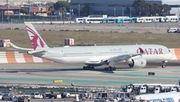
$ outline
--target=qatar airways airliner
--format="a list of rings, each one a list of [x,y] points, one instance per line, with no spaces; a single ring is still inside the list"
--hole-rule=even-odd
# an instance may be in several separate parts
[[[166,63],[172,58],[172,54],[167,47],[160,45],[150,44],[144,45],[146,44],[136,45],[122,45],[102,46],[75,46],[65,47],[49,48],[40,35],[31,23],[26,22],[25,24],[30,40],[33,49],[30,49],[18,47],[12,43],[11,44],[12,46],[20,51],[27,51],[27,53],[31,55],[49,60],[54,62],[71,64],[76,63],[78,63],[86,65],[82,68],[85,69],[93,69],[97,66],[99,66],[106,65],[105,70],[110,70],[112,71],[117,69],[113,66],[118,63],[122,63],[126,62],[129,67],[134,68],[143,68],[146,66],[147,62],[162,62],[162,68],[166,67]]]
[[[139,102],[180,102],[180,92],[166,92],[168,93],[164,93],[150,94],[144,94],[135,96],[135,99]]]

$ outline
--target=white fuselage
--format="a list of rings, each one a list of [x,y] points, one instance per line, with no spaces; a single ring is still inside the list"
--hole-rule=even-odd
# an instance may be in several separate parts
[[[45,49],[47,52],[43,55],[37,57],[41,57],[55,62],[64,63],[82,63],[84,64],[87,60],[95,58],[95,59],[99,60],[115,56],[122,55],[127,55],[138,54],[140,53],[139,48],[143,49],[144,53],[142,56],[148,62],[156,62],[167,61],[171,59],[172,57],[172,55],[168,48],[164,46],[160,45],[121,45],[117,46],[85,46],[71,47],[67,47],[49,48]]]
[[[180,100],[180,92],[169,92],[167,93],[163,93],[151,94],[139,95],[135,97],[137,100],[145,100],[145,102],[179,102]]]

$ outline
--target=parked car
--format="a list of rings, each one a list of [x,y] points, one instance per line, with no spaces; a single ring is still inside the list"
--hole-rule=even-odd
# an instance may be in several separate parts
[[[31,94],[31,98],[38,99],[44,98],[43,97],[40,93],[36,92]]]
[[[15,96],[13,99],[13,102],[24,102],[24,97],[19,96]]]
[[[180,29],[178,29],[174,32],[176,33],[180,33]]]
[[[0,100],[2,100],[2,96],[3,96],[0,92]]]
[[[5,94],[2,96],[2,100],[13,100],[13,95],[11,94]]]
[[[166,32],[171,33],[176,33],[178,29],[179,28],[170,28],[166,30],[168,31]]]

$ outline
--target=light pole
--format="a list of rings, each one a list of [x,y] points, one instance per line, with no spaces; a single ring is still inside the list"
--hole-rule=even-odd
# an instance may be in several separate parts
[[[20,5],[19,7],[19,22],[20,20]]]
[[[3,23],[3,11],[1,11],[2,15],[1,13],[2,17],[2,25]]]
[[[131,5],[130,7],[130,18],[131,16]]]
[[[114,8],[114,17],[116,17],[116,8]]]
[[[80,18],[80,3],[79,5],[79,12],[78,13]]]
[[[75,93],[76,101],[78,102],[79,101],[79,97],[76,93],[76,88],[74,84],[75,83],[71,83],[71,86],[73,86]]]
[[[29,11],[28,9],[29,13],[29,20],[30,18],[30,0],[28,0],[29,8],[28,7]]]
[[[179,6],[178,9],[178,16],[180,16],[179,11]],[[179,17],[178,19],[178,28],[179,26]]]
[[[9,11],[8,13],[9,9],[9,4],[8,0],[6,0],[7,4],[7,19],[9,24],[9,13],[8,15]]]
[[[122,5],[122,16],[124,16],[124,12],[123,7]]]
[[[74,15],[73,14],[73,9],[70,8],[70,16]]]

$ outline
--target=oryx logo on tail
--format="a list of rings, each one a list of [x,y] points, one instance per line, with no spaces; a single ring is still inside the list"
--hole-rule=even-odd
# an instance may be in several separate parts
[[[49,48],[40,35],[31,23],[25,22],[26,27],[31,43],[34,50],[40,49]]]
[[[30,40],[34,50],[36,50],[37,46],[39,46],[43,48],[44,48],[44,44],[42,40],[35,31],[33,31],[30,27],[26,26],[28,33],[29,31],[32,35],[30,38]]]

